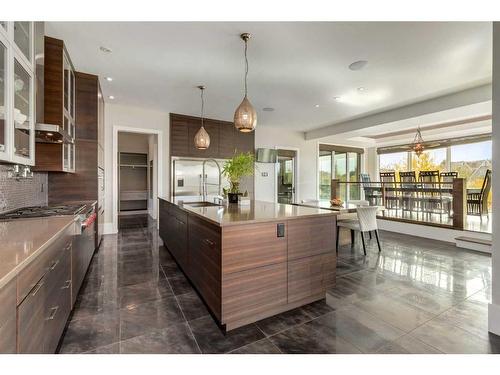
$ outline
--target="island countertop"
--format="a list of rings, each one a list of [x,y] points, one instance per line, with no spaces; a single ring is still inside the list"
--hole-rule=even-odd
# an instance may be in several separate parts
[[[200,202],[196,198],[187,200],[181,200],[177,198],[170,198],[160,197],[158,198],[174,204],[184,211],[194,214],[217,225],[222,226],[268,222],[283,220],[288,220],[321,216],[333,216],[338,214],[338,212],[315,208],[293,205],[276,203],[256,200],[251,200],[250,205],[224,204],[218,206],[198,207],[190,206],[189,203]]]
[[[0,222],[0,288],[11,280],[34,259],[48,246],[57,238],[60,233],[74,223],[74,216],[55,216],[48,217],[21,219]]]

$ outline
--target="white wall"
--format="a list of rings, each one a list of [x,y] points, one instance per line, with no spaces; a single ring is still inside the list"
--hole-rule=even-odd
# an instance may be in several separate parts
[[[119,133],[119,139],[118,146],[120,152],[141,153],[149,153],[149,143],[148,145],[149,136],[148,135],[132,133]]]
[[[303,132],[286,131],[282,128],[278,128],[258,126],[255,132],[255,148],[274,148],[276,147],[285,149],[288,147],[299,149],[298,166],[298,183],[296,187],[298,201],[305,199],[315,199],[317,195],[317,158],[318,156],[317,141],[306,141]],[[276,180],[276,170],[273,164],[268,164],[258,163],[256,167],[260,169],[256,172],[255,187],[256,192],[255,199],[260,200],[274,201],[274,195]],[[261,172],[268,172],[268,177],[261,177]]]
[[[320,143],[364,148],[355,142],[346,142],[340,139],[336,136],[327,137],[315,140],[306,140],[303,132],[288,131],[282,128],[263,126],[257,126],[255,137],[255,148],[288,148],[298,148],[298,178],[297,201],[304,199],[317,199],[318,164],[319,146]],[[260,200],[275,201],[275,195],[276,175],[277,171],[274,164],[257,163],[258,170],[255,175],[255,199]],[[361,171],[365,171],[368,164],[374,164],[373,155],[368,155],[365,149],[365,155],[362,159]],[[268,177],[262,177],[262,172],[268,172]],[[372,154],[375,150],[373,147]]]
[[[163,160],[164,170],[162,174],[162,181],[159,182],[163,188],[163,195],[169,195],[169,111],[164,112],[129,106],[124,106],[111,103],[106,103],[105,110],[105,179],[106,183],[105,190],[105,233],[111,233],[113,230],[111,225],[113,210],[116,201],[113,197],[113,128],[115,126],[122,126],[134,128],[153,129],[162,131],[162,138],[158,140],[162,147]]]

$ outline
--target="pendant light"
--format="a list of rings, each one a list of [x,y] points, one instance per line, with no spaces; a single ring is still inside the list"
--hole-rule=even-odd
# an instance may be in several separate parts
[[[417,132],[416,134],[412,145],[412,149],[419,158],[422,153],[423,153],[424,149],[424,141],[421,134],[420,127],[417,128]]]
[[[203,125],[204,105],[204,91],[205,87],[203,86],[198,86],[198,89],[200,89],[201,95],[201,126],[197,133],[195,134],[194,141],[195,146],[197,149],[204,150],[208,149],[208,148],[210,144],[210,137]]]
[[[256,128],[257,122],[257,115],[255,110],[251,104],[247,97],[247,82],[248,70],[247,47],[247,43],[251,36],[249,33],[244,33],[240,35],[245,44],[244,52],[245,58],[245,78],[244,82],[245,94],[243,100],[236,110],[234,116],[234,122],[236,129],[242,132],[252,132]]]

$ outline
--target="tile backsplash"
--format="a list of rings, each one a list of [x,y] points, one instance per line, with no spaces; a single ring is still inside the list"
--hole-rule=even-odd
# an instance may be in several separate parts
[[[7,165],[0,165],[0,213],[18,208],[29,206],[33,206],[46,205],[48,200],[47,191],[48,177],[48,173],[34,173],[33,179],[22,179],[18,181],[17,180],[8,178],[8,169],[11,168]]]

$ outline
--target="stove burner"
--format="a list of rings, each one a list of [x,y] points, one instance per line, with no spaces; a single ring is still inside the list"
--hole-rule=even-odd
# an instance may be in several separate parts
[[[0,220],[6,220],[22,218],[31,218],[52,216],[71,215],[75,215],[79,213],[86,206],[82,204],[76,204],[74,205],[68,205],[46,206],[39,206],[27,207],[14,210],[0,215]]]

